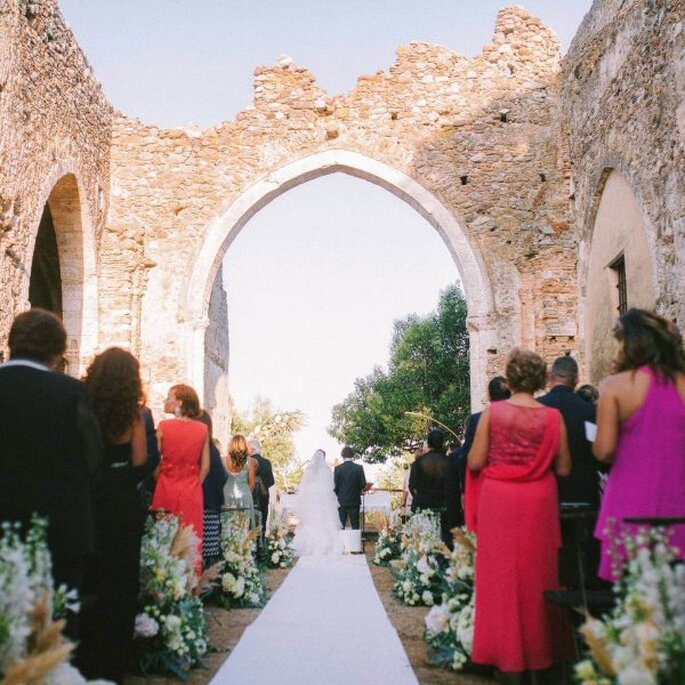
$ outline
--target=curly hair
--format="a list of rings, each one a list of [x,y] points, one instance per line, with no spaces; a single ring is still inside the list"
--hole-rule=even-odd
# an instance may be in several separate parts
[[[678,372],[685,373],[685,355],[680,334],[673,323],[651,311],[633,308],[620,318],[614,329],[614,335],[621,345],[614,364],[615,372],[638,369],[642,366],[647,366],[673,380]]]
[[[247,461],[248,455],[248,449],[246,440],[243,435],[236,435],[231,438],[228,452],[230,460],[237,468],[242,469]]]
[[[103,434],[111,440],[117,440],[134,425],[140,408],[145,400],[141,381],[138,360],[127,351],[117,347],[112,347],[97,355],[89,367],[84,382],[86,391]]]
[[[201,415],[199,398],[195,390],[190,386],[183,384],[178,384],[171,387],[169,392],[173,392],[177,400],[181,402],[180,412],[182,416],[189,418],[195,419]]]
[[[506,367],[506,378],[511,392],[522,392],[532,394],[545,387],[547,379],[547,368],[543,359],[534,352],[515,347],[510,354]]]

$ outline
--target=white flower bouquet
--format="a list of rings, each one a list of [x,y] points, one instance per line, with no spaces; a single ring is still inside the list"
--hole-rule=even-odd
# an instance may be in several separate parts
[[[221,543],[223,559],[223,565],[215,595],[217,602],[225,608],[244,607],[262,607],[266,601],[266,593],[260,572],[255,559],[255,541],[259,533],[258,529],[249,530],[249,520],[245,512],[222,512],[222,522]]]
[[[288,568],[292,566],[294,559],[294,552],[292,548],[288,527],[283,518],[283,513],[279,516],[272,510],[268,530],[265,539],[265,559],[267,567],[272,568]]]
[[[148,521],[142,541],[139,604],[141,611],[136,617],[135,634],[141,669],[146,674],[151,672],[172,673],[184,679],[188,671],[199,664],[208,649],[204,612],[201,601],[194,593],[198,583],[195,572],[195,560],[196,538],[190,526],[181,527],[176,516],[166,516],[155,521]]]
[[[380,566],[389,566],[390,562],[401,557],[402,553],[402,529],[398,522],[398,518],[394,511],[388,516],[383,515],[379,517],[378,528],[378,538],[376,543],[374,556],[371,563]]]
[[[462,530],[455,533],[454,551],[447,557],[448,563],[443,575],[443,592],[440,604],[434,606],[425,618],[426,629],[424,635],[428,650],[430,663],[446,667],[451,670],[459,671],[469,664],[472,651],[475,607],[474,575],[475,561],[475,536]]]
[[[601,620],[590,617],[580,629],[589,648],[589,657],[575,666],[576,681],[584,685],[682,685],[685,681],[685,563],[676,561],[676,550],[669,545],[669,532],[651,529],[617,536],[615,548],[623,551],[615,556],[615,562],[621,566],[620,582],[615,585],[616,605],[612,612]]]
[[[63,639],[64,620],[54,618],[65,615],[67,610],[78,610],[77,596],[62,586],[55,591],[51,574],[51,561],[46,540],[47,522],[35,516],[24,540],[21,536],[18,525],[4,522],[0,530],[0,683],[43,683],[47,685],[84,685],[86,681],[79,671],[67,662],[74,645]]]

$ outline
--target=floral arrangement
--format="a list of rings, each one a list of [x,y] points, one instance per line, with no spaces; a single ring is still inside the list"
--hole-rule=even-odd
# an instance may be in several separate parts
[[[294,559],[294,552],[291,545],[288,527],[283,513],[278,514],[273,509],[270,516],[268,530],[265,539],[265,547],[266,563],[269,568],[288,568],[292,566]]]
[[[669,543],[669,533],[663,530],[643,530],[632,535],[624,533],[616,538],[614,560],[621,579],[614,588],[617,602],[612,612],[601,620],[590,617],[580,629],[590,650],[589,658],[577,664],[575,668],[576,681],[584,685],[682,685],[685,681],[685,564],[676,562],[676,551]]]
[[[63,616],[67,610],[78,611],[78,604],[74,592],[62,587],[53,590],[50,554],[46,543],[47,522],[35,516],[23,541],[18,524],[2,523],[0,537],[0,684],[5,685],[19,685],[29,682],[40,682],[46,685],[83,685],[87,680],[67,661],[74,645],[63,639],[62,632],[65,623],[64,619],[54,620],[56,614]]]
[[[388,566],[390,562],[401,557],[402,553],[402,530],[398,523],[397,515],[394,511],[389,515],[380,515],[377,525],[378,529],[378,538],[376,543],[374,556],[371,563],[380,566]]]
[[[147,522],[142,542],[139,605],[143,610],[136,616],[135,635],[143,673],[155,672],[172,673],[184,679],[189,670],[199,664],[208,649],[208,645],[203,607],[196,593],[199,587],[195,571],[195,558],[197,546],[197,539],[191,526],[181,526],[177,516],[166,516],[155,521]]]
[[[470,661],[473,643],[475,595],[474,584],[475,554],[475,535],[459,530],[454,533],[454,550],[448,557],[448,565],[443,576],[444,587],[441,603],[431,609],[425,619],[426,628],[424,636],[428,649],[430,663],[456,671],[462,670]]]
[[[223,559],[223,565],[216,594],[217,602],[225,608],[244,607],[262,607],[266,601],[266,593],[259,570],[254,557],[255,541],[260,532],[257,528],[250,531],[248,515],[244,512],[222,512],[222,522],[221,543]]]
[[[412,606],[419,605],[431,606],[441,599],[443,587],[442,579],[444,558],[450,552],[441,540],[439,522],[435,514],[428,512],[418,512],[412,516],[404,526],[401,545],[402,549],[401,559],[391,560],[390,564],[395,580],[393,591],[396,596],[405,603]]]

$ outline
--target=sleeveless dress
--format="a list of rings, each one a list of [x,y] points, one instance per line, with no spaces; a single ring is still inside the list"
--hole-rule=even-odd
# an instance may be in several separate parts
[[[160,473],[155,489],[151,507],[154,511],[161,509],[179,516],[182,525],[191,525],[199,541],[198,558],[198,570],[201,571],[202,559],[203,512],[203,493],[199,478],[199,469],[203,448],[207,440],[208,431],[205,425],[197,421],[178,419],[160,421],[159,428],[162,434]]]
[[[89,610],[85,610],[81,618],[81,644],[79,648],[79,664],[89,679],[103,678],[118,683],[122,682],[126,665],[131,656],[139,583],[140,551],[145,515],[137,488],[141,476],[131,465],[131,443],[115,444],[105,438],[103,465],[93,488],[96,541],[96,549],[88,567],[85,580],[85,594],[96,596],[98,602]]]
[[[249,462],[246,463],[238,474],[234,474],[228,471],[228,477],[224,486],[224,509],[235,510],[246,510],[249,516],[250,525],[250,529],[255,528],[255,514],[253,497],[249,485],[248,475],[249,469]]]
[[[685,517],[685,404],[673,383],[648,367],[642,367],[641,370],[650,376],[650,383],[642,406],[620,425],[616,451],[596,526],[595,535],[602,543],[602,551],[599,576],[605,579],[615,581],[611,566],[610,540],[606,533],[608,527],[620,525],[624,530],[637,528],[620,522],[627,517]],[[679,549],[680,558],[685,558],[685,525],[674,526],[671,544]]]
[[[526,407],[502,401],[490,404],[490,439],[486,466],[478,473],[468,470],[466,491],[467,525],[477,533],[475,580],[476,589],[474,637],[472,659],[475,663],[492,665],[505,672],[516,672],[549,668],[561,654],[559,611],[545,601],[543,591],[558,589],[557,557],[560,538],[557,486],[551,467],[559,448],[560,434],[560,415],[557,409]]]

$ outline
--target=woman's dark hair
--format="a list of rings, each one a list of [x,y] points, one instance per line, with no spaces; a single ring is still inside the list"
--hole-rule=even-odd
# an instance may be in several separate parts
[[[673,380],[678,372],[685,372],[685,355],[680,334],[673,323],[651,311],[633,308],[620,318],[614,330],[615,337],[622,344],[615,361],[614,372],[638,369],[643,366],[647,366]]]
[[[244,466],[248,458],[248,449],[246,440],[243,435],[236,435],[231,438],[228,452],[231,462],[240,469]]]
[[[584,400],[592,404],[597,404],[599,396],[599,392],[597,388],[590,384],[583,384],[574,392]]]
[[[195,419],[200,422],[207,426],[208,431],[208,435],[210,443],[213,441],[213,427],[212,420],[210,414],[206,410],[202,409],[199,414]]]
[[[506,378],[511,392],[522,392],[532,394],[545,387],[547,380],[547,368],[543,359],[534,352],[515,347],[510,354],[506,367]]]
[[[63,355],[66,349],[66,332],[61,320],[51,312],[37,307],[16,316],[9,332],[8,344],[11,358],[24,358],[44,363],[48,363]]]
[[[183,384],[178,384],[171,387],[170,390],[181,403],[180,411],[182,416],[189,418],[196,419],[200,414],[200,406],[199,399],[195,390],[190,386]]]
[[[134,424],[144,400],[138,360],[128,352],[120,348],[112,347],[95,357],[88,369],[84,380],[85,388],[102,431],[111,440],[117,440]]]
[[[427,435],[426,440],[427,445],[432,449],[439,452],[443,451],[445,436],[444,432],[440,428],[435,428],[430,431]]]

